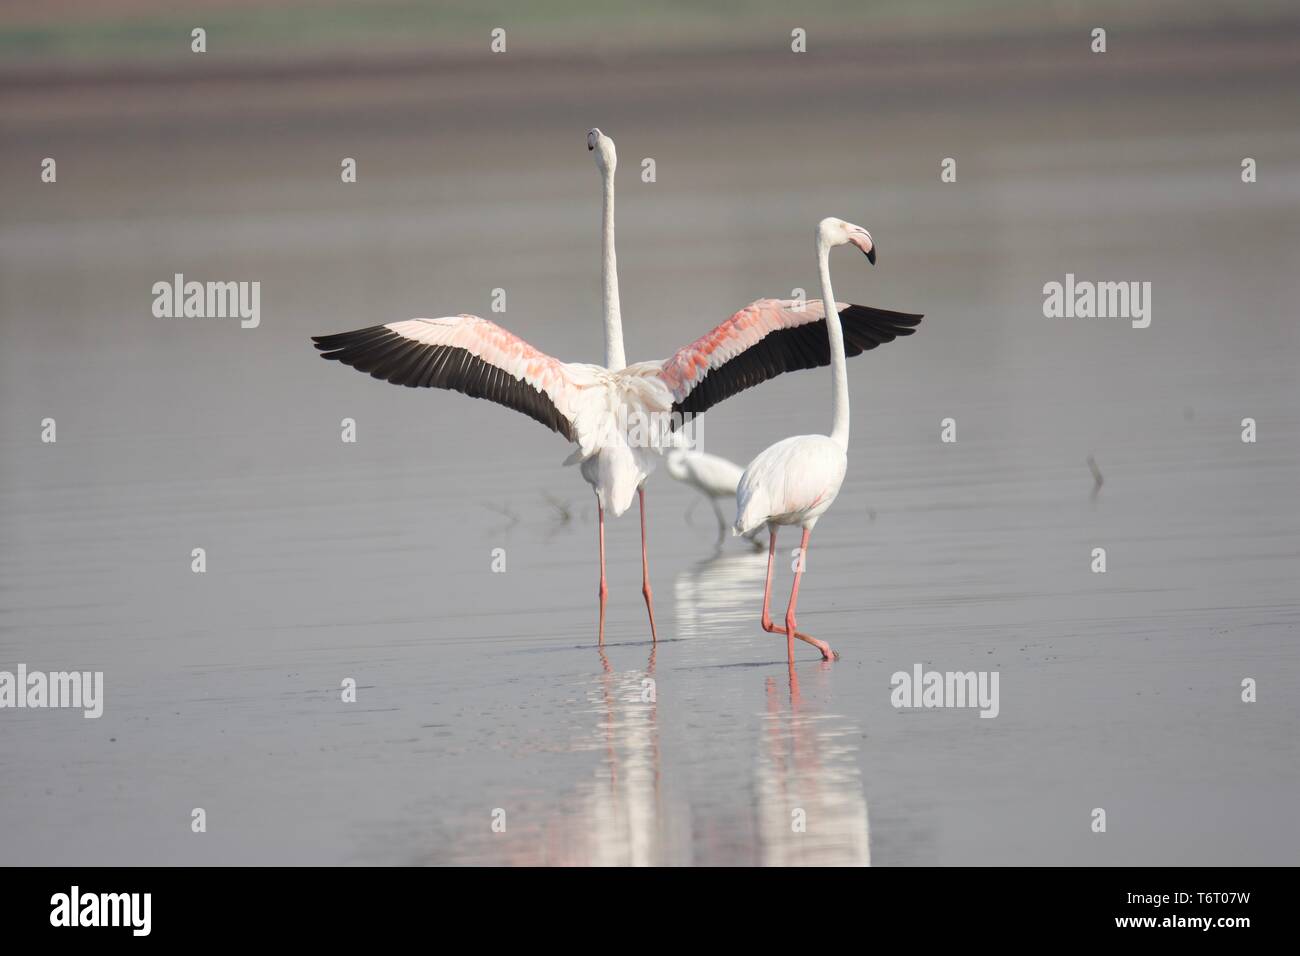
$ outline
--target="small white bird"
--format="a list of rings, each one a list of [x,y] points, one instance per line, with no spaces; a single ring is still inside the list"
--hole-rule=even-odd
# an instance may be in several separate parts
[[[665,467],[670,476],[676,480],[696,489],[710,503],[718,523],[718,547],[722,545],[728,526],[726,518],[720,505],[721,500],[734,501],[738,485],[744,470],[741,466],[723,457],[688,449],[674,449],[665,456]],[[754,543],[758,528],[745,537]]]
[[[786,633],[789,663],[793,664],[795,636],[819,648],[825,661],[838,657],[826,643],[796,630],[796,606],[812,528],[836,499],[846,475],[850,414],[844,338],[837,311],[828,309],[825,319],[830,348],[830,364],[833,378],[832,427],[830,435],[809,435],[787,438],[762,451],[743,472],[737,492],[737,514],[733,533],[746,535],[766,525],[770,533],[769,556],[761,621],[765,631]],[[770,619],[769,606],[778,526],[799,525],[804,529],[784,629],[775,626]],[[863,251],[874,266],[876,259],[874,242],[866,229],[833,217],[821,220],[816,233],[816,249],[824,302],[835,302],[829,274],[829,249],[851,243]],[[912,315],[894,320],[908,327],[897,334],[911,334],[923,316]]]

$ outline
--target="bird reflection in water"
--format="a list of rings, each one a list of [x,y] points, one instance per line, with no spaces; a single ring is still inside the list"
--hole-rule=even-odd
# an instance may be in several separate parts
[[[761,596],[766,573],[766,553],[749,551],[719,554],[698,563],[678,574],[674,582],[674,591],[678,636],[684,639],[699,638],[718,644],[725,625],[737,625],[736,634],[750,634],[757,619],[753,605],[755,592]]]
[[[662,772],[658,704],[654,684],[658,646],[652,643],[644,668],[617,671],[609,654],[628,653],[628,645],[597,648],[600,670],[583,684],[588,707],[573,712],[581,729],[567,752],[594,752],[600,755],[595,767],[553,800],[518,793],[505,804],[512,808],[509,830],[489,836],[485,827],[475,826],[459,831],[455,843],[438,854],[434,862],[527,866],[632,866],[689,865],[693,862],[690,805],[665,786]]]
[[[692,863],[690,805],[665,787],[662,771],[657,701],[653,686],[658,647],[652,645],[645,668],[617,672],[603,646],[598,652],[602,670],[590,695],[599,719],[595,737],[604,754],[592,777],[579,783],[562,816],[553,819],[545,828],[546,863],[563,865],[628,866],[683,865]]]
[[[752,787],[723,796],[713,791],[697,814],[687,796],[701,769],[680,737],[669,738],[670,752],[665,756],[654,684],[659,646],[651,644],[643,667],[618,671],[615,661],[632,651],[633,644],[597,647],[598,669],[584,686],[588,708],[573,713],[582,724],[573,749],[599,752],[598,764],[546,810],[523,816],[525,830],[512,825],[508,840],[490,842],[489,860],[516,864],[625,866],[754,863],[769,865],[870,865],[868,813],[857,764],[858,728],[845,718],[819,709],[816,702],[830,677],[829,664],[816,664],[809,703],[801,695],[798,675],[791,667],[783,678],[766,677]],[[766,554],[730,553],[702,562],[676,577],[675,590],[678,638],[662,652],[678,656],[686,641],[695,639],[694,655],[715,653],[734,660],[726,638],[749,639],[754,613],[753,594],[761,589],[766,573]],[[801,811],[803,827],[795,827],[794,811]],[[685,751],[672,754],[673,741]],[[780,638],[769,638],[778,653]]]
[[[835,715],[806,712],[801,699],[798,675],[793,664],[788,666],[788,709],[778,677],[766,677],[766,711],[755,774],[756,807],[759,859],[764,866],[810,865],[870,866],[870,849],[868,813],[856,760],[856,728]],[[826,677],[823,664],[817,676]]]
[[[795,668],[788,666],[786,679],[765,679],[766,710],[761,720],[760,745],[755,771],[754,852],[746,857],[767,865],[870,865],[868,813],[857,763],[857,726],[843,717],[804,705]],[[675,582],[676,616],[679,635],[721,645],[719,653],[727,655],[724,639],[730,625],[737,637],[750,635],[754,622],[754,595],[762,590],[768,564],[765,553],[729,553],[704,560],[678,576]],[[818,664],[814,679],[820,682],[830,678],[827,664]],[[795,810],[801,810],[805,827],[795,828]],[[788,704],[783,698],[782,683],[788,692]],[[774,639],[773,651],[781,649]]]

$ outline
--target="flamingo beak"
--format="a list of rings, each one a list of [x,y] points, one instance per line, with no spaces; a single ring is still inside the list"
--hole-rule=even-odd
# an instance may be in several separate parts
[[[868,235],[859,235],[855,234],[850,237],[850,241],[862,251],[867,257],[870,263],[874,266],[876,263],[876,252],[874,243]]]

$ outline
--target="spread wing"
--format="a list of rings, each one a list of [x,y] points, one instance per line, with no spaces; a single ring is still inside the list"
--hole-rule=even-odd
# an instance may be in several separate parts
[[[577,423],[582,386],[569,366],[537,349],[497,324],[471,314],[440,318],[419,318],[330,335],[312,336],[324,359],[338,361],[387,382],[412,387],[428,387],[454,390],[475,398],[483,398],[528,415],[572,441],[579,441]]]
[[[830,349],[822,300],[810,300],[801,304],[796,300],[763,299],[750,304],[701,338],[679,350],[661,366],[660,375],[674,396],[674,411],[695,415],[742,391],[786,372],[830,365]],[[855,356],[901,336],[912,335],[923,316],[837,302],[847,357]]]

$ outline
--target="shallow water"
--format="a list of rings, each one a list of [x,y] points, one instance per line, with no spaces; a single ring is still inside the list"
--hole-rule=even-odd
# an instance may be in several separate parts
[[[233,112],[211,128],[173,113],[134,125],[16,124],[2,186],[10,215],[0,227],[0,668],[104,670],[105,716],[26,710],[0,713],[0,859],[7,863],[541,863],[556,864],[1295,863],[1297,840],[1300,581],[1300,336],[1297,332],[1300,137],[1279,118],[1295,116],[1295,83],[1267,76],[1253,91],[1141,83],[1055,97],[931,88],[864,106],[849,68],[839,92],[781,85],[782,127],[734,74],[714,93],[629,85],[468,122],[465,104],[434,104],[411,125],[341,110],[327,122]],[[813,537],[798,619],[843,655],[828,665],[802,644],[792,673],[781,640],[757,627],[766,557],[731,539],[715,554],[713,517],[661,471],[649,484],[651,566],[662,641],[647,640],[635,511],[609,526],[609,642],[595,647],[595,509],[560,440],[526,419],[456,395],[392,388],[316,358],[307,336],[419,315],[488,311],[491,288],[508,289],[506,324],[537,346],[573,361],[598,359],[597,178],[582,140],[598,121],[621,145],[619,243],[629,358],[663,357],[755,297],[817,287],[809,240],[816,218],[831,213],[869,225],[881,245],[878,269],[844,253],[832,261],[838,298],[928,314],[918,334],[852,360],[853,434],[846,488]],[[765,385],[708,413],[704,447],[742,462],[777,438],[829,427],[829,376],[808,371]],[[152,318],[149,287],[172,276],[262,281],[262,325]],[[1065,277],[1153,282],[1153,324],[1043,318],[1041,285]],[[893,709],[889,676],[924,667],[1000,672],[1000,715]],[[11,170],[53,148],[69,158],[55,194],[17,188]],[[776,587],[783,610],[795,533],[784,532]],[[359,184],[337,183],[337,156],[361,153]],[[1261,182],[1239,183],[1240,156],[1260,155]],[[938,159],[959,156],[958,184],[938,183]],[[658,182],[637,180],[643,155],[658,158]],[[1240,702],[1242,678],[1259,680],[1259,703]],[[1092,808],[1107,809],[1108,833],[1090,833]],[[190,833],[191,808],[206,809],[208,833]],[[955,417],[958,442],[941,444],[939,421]],[[1245,416],[1259,421],[1258,443],[1239,441]],[[45,416],[57,419],[57,444],[38,441]],[[1108,549],[1107,574],[1088,569],[1096,546]],[[357,420],[358,442],[339,441],[343,417]],[[190,572],[193,547],[207,549],[207,573]],[[357,702],[340,701],[343,679],[356,679]],[[1106,478],[1094,494],[1089,454]]]

